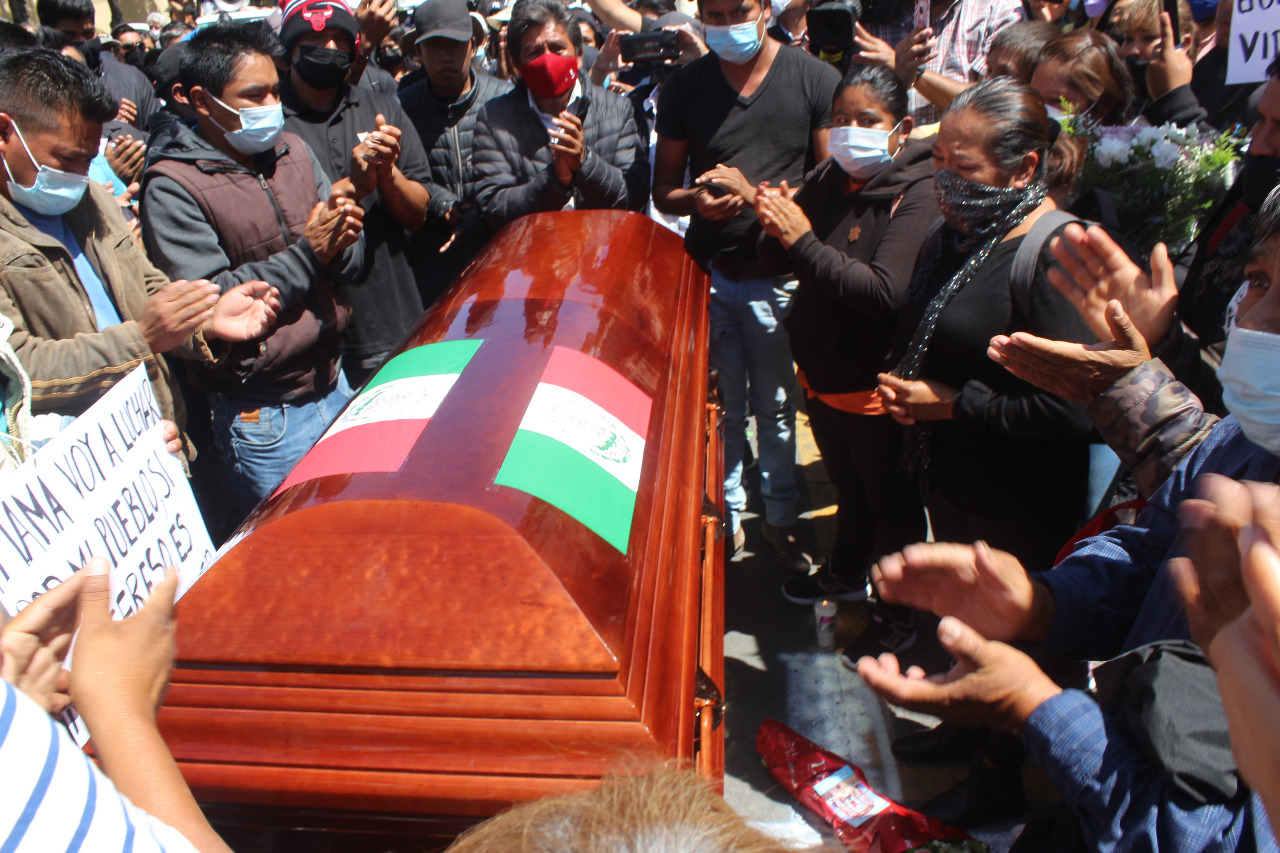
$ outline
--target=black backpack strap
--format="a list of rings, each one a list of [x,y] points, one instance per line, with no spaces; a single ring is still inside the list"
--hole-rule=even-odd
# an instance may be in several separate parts
[[[1010,289],[1016,304],[1026,319],[1030,316],[1030,295],[1043,246],[1055,230],[1071,222],[1084,222],[1077,217],[1064,211],[1052,210],[1042,214],[1031,227],[1024,237],[1015,255],[1010,272]]]

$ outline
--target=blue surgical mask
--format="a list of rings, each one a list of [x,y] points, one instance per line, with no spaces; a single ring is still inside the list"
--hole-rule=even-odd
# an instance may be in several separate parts
[[[839,166],[848,176],[857,180],[868,180],[881,172],[894,159],[889,150],[890,139],[899,125],[887,131],[850,125],[845,127],[833,127],[830,131],[829,150]]]
[[[763,43],[758,20],[726,26],[704,26],[707,47],[721,59],[732,64],[742,64],[751,60],[759,51]]]
[[[280,103],[236,110],[210,94],[213,100],[226,109],[238,114],[241,124],[241,130],[229,131],[210,116],[211,121],[224,133],[226,141],[239,152],[248,155],[256,154],[272,149],[280,139],[284,125],[283,107]]]
[[[8,179],[7,186],[11,200],[38,214],[46,216],[60,216],[71,210],[79,203],[88,187],[89,179],[87,175],[79,175],[55,169],[37,162],[31,153],[19,128],[14,121],[13,128],[28,157],[37,168],[37,176],[31,187],[23,187],[14,181],[6,160],[3,161]]]
[[[1235,326],[1230,332],[1218,376],[1223,388],[1223,401],[1227,408],[1238,420],[1246,438],[1273,454],[1280,455],[1280,348],[1280,335]]]

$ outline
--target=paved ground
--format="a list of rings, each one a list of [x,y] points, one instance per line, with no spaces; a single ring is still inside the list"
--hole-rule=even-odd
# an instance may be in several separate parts
[[[753,746],[757,727],[770,716],[862,768],[872,786],[886,797],[916,806],[964,778],[965,765],[899,766],[888,750],[896,736],[935,723],[934,719],[887,707],[864,686],[858,676],[841,665],[837,653],[867,626],[866,604],[842,602],[838,618],[836,651],[817,649],[812,610],[787,603],[778,589],[789,576],[775,564],[770,547],[760,538],[759,517],[749,513],[743,523],[748,536],[745,552],[726,565],[726,800],[761,828],[801,849],[844,849],[824,822],[797,804],[765,771]],[[834,538],[835,493],[820,460],[803,414],[798,425],[803,514],[799,532],[819,558],[827,553]],[[931,672],[942,671],[949,663],[927,624],[921,626],[919,643],[902,658]],[[1028,767],[1023,773],[1034,812],[1046,811],[1058,796],[1038,769]],[[998,851],[1006,848],[1019,821],[1007,821],[975,833]]]

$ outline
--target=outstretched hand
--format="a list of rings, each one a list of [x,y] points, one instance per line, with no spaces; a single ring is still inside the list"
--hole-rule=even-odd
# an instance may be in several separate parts
[[[1257,516],[1268,522],[1280,522],[1280,506],[1273,491],[1266,500],[1256,500],[1250,486],[1218,475],[1206,475],[1198,483],[1198,498],[1184,501],[1178,507],[1187,554],[1169,561],[1168,568],[1185,608],[1193,640],[1206,650],[1222,627],[1239,617],[1250,606],[1241,568],[1240,537]]]
[[[1019,378],[1071,402],[1088,404],[1128,372],[1151,358],[1146,342],[1118,300],[1110,300],[1104,314],[1113,338],[1093,345],[1041,338],[1026,332],[1016,332],[1011,335],[997,335],[991,339],[988,356]]]
[[[1053,610],[1051,597],[1045,588],[1033,582],[1020,562],[1011,554],[991,548],[979,540],[972,545],[956,543],[917,543],[882,559],[872,568],[871,577],[881,597],[888,603],[905,605],[941,616],[955,616],[990,638],[1007,641],[1018,640],[1038,641],[1046,637]]]
[[[76,628],[78,599],[83,581],[83,573],[77,572],[65,581],[35,599],[0,630],[0,678],[15,686],[48,712],[57,714],[69,705],[68,691],[69,675],[62,667]]]
[[[72,699],[92,732],[96,727],[95,720],[154,719],[165,690],[175,655],[173,609],[179,579],[177,567],[168,567],[163,580],[155,585],[150,597],[140,609],[126,619],[113,622],[111,615],[109,565],[105,559],[95,556],[81,569],[84,576],[79,598],[79,630],[70,682]]]
[[[1094,225],[1086,230],[1074,222],[1066,226],[1063,236],[1052,240],[1050,246],[1059,264],[1047,270],[1051,284],[1074,305],[1099,340],[1106,340],[1112,333],[1106,314],[1107,304],[1117,299],[1124,307],[1138,332],[1150,346],[1157,346],[1170,331],[1174,322],[1178,292],[1172,264],[1164,244],[1159,242],[1151,252],[1151,275],[1137,266],[1100,226]]]
[[[1274,544],[1280,536],[1280,528],[1275,510],[1280,494],[1274,485],[1249,484],[1255,503],[1254,521],[1242,534],[1239,545],[1243,580],[1251,604],[1243,614],[1220,630],[1206,651],[1218,674],[1218,684],[1226,713],[1234,754],[1243,779],[1261,796],[1273,822],[1280,819],[1280,739],[1276,734],[1275,721],[1280,718],[1280,556]]]
[[[956,661],[951,670],[943,675],[928,676],[918,667],[911,667],[904,674],[895,655],[885,654],[876,659],[864,657],[858,661],[857,672],[867,685],[887,702],[911,710],[932,714],[961,727],[992,727],[1016,734],[1020,732],[1030,715],[1041,703],[1061,693],[1061,689],[1027,655],[1003,643],[988,640],[958,619],[946,616],[938,625],[938,637],[943,647]]]
[[[236,286],[223,293],[214,307],[212,318],[205,325],[206,336],[229,341],[250,341],[269,333],[281,307],[279,291],[263,281],[251,281]]]

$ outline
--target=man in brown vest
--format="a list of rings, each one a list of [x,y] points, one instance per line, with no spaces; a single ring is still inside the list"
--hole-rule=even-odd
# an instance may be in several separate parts
[[[283,309],[273,331],[257,341],[231,347],[214,367],[191,364],[192,383],[207,394],[212,412],[213,441],[223,486],[223,499],[240,518],[271,492],[324,431],[352,394],[340,371],[339,344],[350,313],[331,285],[357,279],[363,266],[362,215],[355,201],[335,194],[314,155],[301,139],[284,131],[277,72],[272,57],[274,38],[258,24],[209,26],[193,37],[180,65],[179,81],[196,115],[195,131],[178,122],[151,147],[153,160],[144,177],[142,215],[144,239],[151,257],[166,272],[206,278],[227,289],[244,280],[264,279],[279,290]]]

